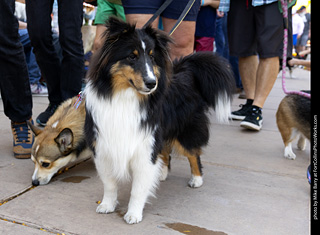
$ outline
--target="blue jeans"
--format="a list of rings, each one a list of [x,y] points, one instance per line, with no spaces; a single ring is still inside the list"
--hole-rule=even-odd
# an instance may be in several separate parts
[[[78,94],[81,89],[83,74],[84,76],[84,60],[81,28],[83,15],[83,0],[59,0],[58,3],[59,40],[62,51],[62,61],[54,48],[51,24],[51,19],[50,15],[53,7],[53,0],[26,0],[26,9],[28,24],[28,30],[32,46],[33,46],[35,55],[42,74],[47,83],[48,91],[48,97],[51,104],[58,104],[65,100]]]
[[[15,0],[1,0],[0,3],[0,86],[5,115],[12,121],[17,122],[22,122],[31,118],[32,114],[32,97],[31,93],[27,67],[23,47],[20,41],[18,30],[18,21],[14,15],[15,7]]]
[[[218,18],[217,17],[216,24],[216,35],[215,39],[216,45],[216,52],[220,55],[227,59],[231,65],[233,71],[237,89],[238,88],[243,88],[239,71],[238,61],[238,57],[232,56],[229,55],[228,37],[227,28],[227,13],[225,13],[224,17]]]
[[[30,84],[40,83],[39,82],[41,75],[39,67],[36,61],[36,58],[33,52],[33,48],[31,47],[31,43],[29,37],[29,35],[27,29],[21,29],[23,30],[19,30],[20,40],[24,48],[25,55],[28,68]]]
[[[215,38],[216,48],[216,52],[220,55],[229,60],[228,36],[227,38],[227,18],[226,14],[227,14],[226,12],[224,17],[217,17],[216,20],[216,34]]]

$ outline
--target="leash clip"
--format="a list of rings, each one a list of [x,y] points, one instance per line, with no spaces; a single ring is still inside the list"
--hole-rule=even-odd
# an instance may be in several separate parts
[[[83,99],[83,94],[81,90],[77,96],[78,98],[73,107],[75,107],[75,109],[78,109],[79,105],[80,105]]]

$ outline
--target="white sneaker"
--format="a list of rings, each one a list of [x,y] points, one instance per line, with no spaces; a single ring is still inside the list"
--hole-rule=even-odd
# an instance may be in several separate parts
[[[44,86],[40,84],[35,83],[30,85],[32,94],[36,96],[46,96],[48,95],[48,91],[47,87]]]

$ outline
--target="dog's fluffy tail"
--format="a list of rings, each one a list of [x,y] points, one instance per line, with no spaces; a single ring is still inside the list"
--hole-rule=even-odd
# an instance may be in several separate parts
[[[174,67],[174,73],[181,71],[185,71],[194,78],[195,85],[199,90],[202,97],[207,104],[215,110],[216,115],[218,122],[228,122],[231,111],[231,107],[232,95],[234,91],[235,87],[235,82],[231,68],[228,62],[223,58],[211,52],[199,52],[186,57],[178,61],[177,61]]]

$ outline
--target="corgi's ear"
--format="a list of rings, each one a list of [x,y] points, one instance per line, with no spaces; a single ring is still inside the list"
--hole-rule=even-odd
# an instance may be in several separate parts
[[[68,128],[64,128],[55,139],[56,144],[57,143],[62,154],[66,154],[72,150],[73,144],[73,132]]]
[[[32,124],[32,122],[31,122],[28,120],[27,119],[27,123],[29,127],[34,134],[36,136],[40,134],[40,132],[41,134],[43,130],[40,128]]]

